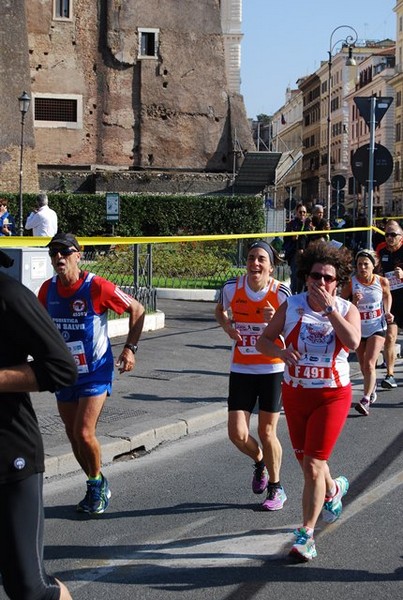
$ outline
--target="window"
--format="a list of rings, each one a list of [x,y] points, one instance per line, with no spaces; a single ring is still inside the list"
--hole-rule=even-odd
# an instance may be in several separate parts
[[[400,182],[400,162],[398,161],[396,161],[394,166],[395,168],[395,174],[394,181],[396,182]]]
[[[49,94],[35,94],[34,99],[34,121],[35,127],[82,129],[82,96],[75,95]]]
[[[399,122],[400,123],[396,123],[395,134],[395,140],[396,142],[400,142],[401,140],[401,123]]]
[[[401,105],[401,91],[397,91],[396,98],[396,105],[397,107]]]
[[[158,48],[159,42],[158,38],[159,34],[159,30],[157,29],[143,28],[138,30],[139,41],[139,45],[138,58],[157,58],[158,54]]]
[[[72,16],[72,0],[54,0],[54,19],[58,19],[71,20]]]

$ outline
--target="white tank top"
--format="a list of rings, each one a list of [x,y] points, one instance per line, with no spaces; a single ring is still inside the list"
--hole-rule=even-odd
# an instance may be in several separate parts
[[[381,282],[379,276],[375,274],[373,282],[368,286],[358,281],[356,276],[352,276],[352,294],[359,292],[364,296],[358,303],[357,307],[360,313],[361,321],[361,334],[363,338],[367,338],[377,332],[386,330],[386,322],[384,314],[383,301],[383,292]]]
[[[284,382],[293,387],[312,388],[331,388],[347,386],[350,382],[348,361],[349,349],[343,345],[337,337],[328,317],[312,310],[307,302],[307,293],[303,293],[288,298],[284,330],[283,331],[286,347],[290,345],[299,351],[301,358],[296,366],[285,366],[284,377]],[[342,298],[336,297],[336,309],[344,317],[352,304]]]

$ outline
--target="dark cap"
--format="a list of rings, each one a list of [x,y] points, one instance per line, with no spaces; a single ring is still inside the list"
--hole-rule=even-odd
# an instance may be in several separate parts
[[[54,245],[58,245],[68,247],[74,246],[79,252],[81,248],[76,238],[71,233],[67,233],[59,232],[54,236],[48,244],[47,247]]]

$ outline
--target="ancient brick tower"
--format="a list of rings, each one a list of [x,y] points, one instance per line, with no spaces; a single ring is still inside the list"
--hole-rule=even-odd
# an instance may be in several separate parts
[[[0,0],[0,97],[1,101],[0,120],[0,191],[18,192],[19,184],[19,168],[21,121],[21,115],[19,108],[18,98],[24,90],[32,97],[31,91],[28,40],[24,0]],[[23,191],[37,191],[38,185],[32,115],[31,110],[25,118],[24,135],[23,174]]]
[[[19,126],[20,119],[17,98],[24,89],[32,96],[32,106],[26,120],[26,171],[33,172],[28,166],[34,163],[34,147],[38,165],[61,166],[73,169],[88,166],[97,168],[122,167],[130,169],[171,169],[231,172],[235,135],[240,147],[249,151],[253,145],[242,97],[237,89],[236,62],[228,71],[228,56],[233,56],[240,38],[241,0],[163,0],[91,0],[0,0],[2,41],[0,70],[2,99],[6,109],[1,116],[0,167],[1,188],[15,188],[11,174],[18,174]],[[30,191],[38,184],[29,178]]]

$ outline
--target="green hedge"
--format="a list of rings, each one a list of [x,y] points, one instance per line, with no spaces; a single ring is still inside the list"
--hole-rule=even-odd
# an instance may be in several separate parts
[[[204,235],[259,232],[264,230],[264,213],[263,202],[260,197],[240,196],[176,196],[130,195],[120,194],[120,222],[114,226],[114,234],[118,236],[165,236],[182,234],[187,235],[206,234]],[[112,230],[111,224],[106,221],[106,204],[105,195],[57,193],[49,193],[49,206],[57,212],[60,230],[72,232],[78,236],[88,236],[110,234]],[[35,203],[36,194],[25,194],[23,199],[24,209],[24,225],[27,216]],[[18,220],[18,196],[10,194],[1,194],[9,199],[10,213]]]

